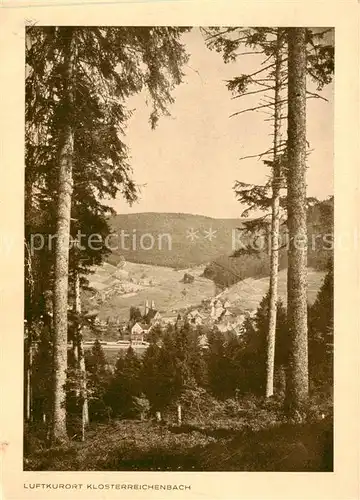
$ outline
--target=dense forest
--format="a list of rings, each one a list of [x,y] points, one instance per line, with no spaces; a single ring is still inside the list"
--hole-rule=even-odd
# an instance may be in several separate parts
[[[204,276],[208,277],[221,287],[227,287],[249,277],[258,277],[269,276],[270,270],[270,256],[269,249],[270,245],[266,244],[264,249],[255,252],[241,251],[235,251],[230,254],[225,255],[221,255],[208,264],[204,271]],[[316,201],[313,205],[309,206],[307,216],[307,234],[308,242],[307,265],[311,268],[322,271],[326,269],[329,259],[333,259],[333,224],[334,214],[333,197],[328,200],[322,201]],[[287,256],[287,234],[286,227],[282,227],[281,236],[283,243],[283,247],[279,252],[279,261],[278,270],[286,269],[288,261]]]

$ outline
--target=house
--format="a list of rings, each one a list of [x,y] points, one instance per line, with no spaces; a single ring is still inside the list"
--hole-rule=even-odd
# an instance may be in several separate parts
[[[204,321],[205,318],[204,317],[196,308],[195,310],[191,311],[187,314],[187,320],[188,320],[190,324],[197,325],[202,325]]]
[[[236,324],[234,325],[233,326],[233,330],[232,328],[233,333],[239,337],[244,333],[243,325],[241,324]]]
[[[198,340],[200,348],[204,349],[208,349],[209,347],[208,338],[206,334],[202,334],[204,335],[200,335]]]
[[[178,313],[175,324],[176,328],[183,328],[185,324],[185,320],[182,317],[180,313]]]
[[[226,311],[226,310],[223,306],[220,300],[213,300],[211,304],[211,319],[212,317],[215,321],[220,319]]]
[[[143,341],[144,336],[149,330],[149,326],[143,323],[137,322],[131,327],[130,335],[131,341]]]
[[[194,276],[188,273],[185,273],[181,281],[182,283],[186,284],[190,284],[194,282]]]
[[[169,315],[163,316],[161,318],[161,323],[165,325],[174,324],[175,324],[177,319],[177,315],[171,314],[173,315]]]
[[[217,324],[217,328],[219,332],[224,333],[233,331],[234,325],[227,321],[228,322],[219,323]]]

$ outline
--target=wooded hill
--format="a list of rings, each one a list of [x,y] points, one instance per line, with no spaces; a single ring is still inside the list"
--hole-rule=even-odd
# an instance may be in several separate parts
[[[150,213],[120,214],[111,218],[110,223],[111,227],[114,232],[114,246],[119,243],[119,249],[115,250],[108,258],[109,263],[116,264],[119,260],[121,254],[127,261],[146,264],[166,266],[179,269],[186,268],[210,262],[221,255],[232,252],[232,232],[242,227],[244,219],[217,219],[200,215],[181,213]],[[147,249],[141,248],[140,239],[144,234],[151,234],[155,240],[152,248]],[[120,235],[122,231],[130,236],[125,240],[125,246],[130,249],[121,248]],[[162,244],[160,249],[158,244],[160,235],[169,235],[169,239],[162,237]],[[144,238],[144,247],[152,246],[149,238]],[[136,244],[132,244],[134,235]],[[207,232],[211,230],[213,231],[212,235]],[[171,241],[171,245],[167,242]]]
[[[230,286],[247,278],[260,278],[269,276],[270,272],[270,261],[269,252],[265,251],[249,253],[245,251],[238,254],[225,254],[218,257],[211,262],[206,268],[204,272],[204,276],[213,280],[218,286]],[[330,199],[313,204],[309,207],[307,224],[308,228],[308,267],[320,271],[325,271],[329,259],[332,259],[332,242],[334,226],[333,219],[334,204],[332,197]],[[282,230],[283,242],[283,247],[279,253],[279,270],[287,269],[287,253],[285,233],[285,226]]]
[[[176,269],[188,268],[196,265],[207,264],[204,276],[213,280],[219,285],[228,286],[250,277],[257,278],[269,276],[269,254],[266,250],[255,253],[241,252],[234,255],[234,242],[240,235],[240,229],[244,229],[244,224],[248,219],[217,219],[200,215],[177,213],[139,213],[137,214],[120,214],[111,218],[111,227],[115,234],[113,247],[118,244],[119,248],[112,252],[107,258],[108,262],[115,265],[124,257],[127,261],[139,263],[172,267]],[[324,270],[331,255],[330,243],[333,232],[333,198],[324,201],[312,203],[308,210],[308,266],[317,270]],[[141,237],[146,234],[151,234],[154,240],[153,248],[145,249],[140,246]],[[287,268],[287,256],[286,247],[280,251],[280,269]],[[128,249],[121,248],[120,235],[122,231],[129,236],[125,239],[125,245]],[[144,246],[151,246],[151,240],[144,237]],[[244,234],[242,241],[247,242],[251,236]],[[169,235],[170,240],[159,235]],[[161,237],[161,249],[159,243],[159,237]],[[213,230],[213,237],[208,233]],[[190,234],[195,234],[192,240]]]

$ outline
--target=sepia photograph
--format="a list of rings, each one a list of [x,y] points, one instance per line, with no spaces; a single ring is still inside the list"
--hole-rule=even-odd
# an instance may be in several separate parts
[[[0,498],[15,500],[123,498],[127,500],[239,499],[248,500],[356,500],[359,496],[359,298],[359,81],[359,21],[357,0],[307,2],[208,0],[83,0],[3,1],[0,16],[0,93],[2,97],[0,168],[0,338]]]
[[[23,471],[130,471],[333,472],[334,238],[334,135],[335,31],[333,27],[219,26],[75,26],[28,24],[25,31],[24,317]]]

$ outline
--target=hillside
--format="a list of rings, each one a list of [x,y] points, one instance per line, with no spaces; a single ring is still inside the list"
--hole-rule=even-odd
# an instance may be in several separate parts
[[[269,277],[257,279],[249,278],[243,280],[228,288],[218,295],[218,299],[227,300],[231,303],[232,309],[241,314],[246,311],[256,309],[259,305],[262,299],[268,291],[269,287]],[[315,301],[317,294],[323,282],[325,272],[308,268],[307,276],[308,282],[308,288],[307,293],[308,301],[311,305]],[[287,270],[283,270],[279,272],[278,283],[278,290],[279,298],[286,306],[287,298]]]
[[[108,259],[109,263],[116,265],[122,256],[128,261],[145,264],[172,267],[178,269],[196,266],[202,264],[208,263],[222,254],[233,253],[233,231],[242,226],[243,219],[219,219],[198,215],[179,213],[139,213],[117,215],[111,218],[110,224],[114,234],[111,246],[117,247]],[[123,233],[123,240],[120,238]]]
[[[239,228],[243,227],[244,219],[215,219],[199,215],[160,213],[141,213],[114,216],[111,220],[114,236],[112,247],[117,242],[118,248],[108,257],[108,262],[94,268],[94,273],[89,276],[90,288],[84,295],[84,308],[97,310],[102,321],[109,318],[127,321],[131,306],[143,307],[146,300],[154,301],[156,308],[163,314],[170,316],[181,310],[197,306],[204,300],[215,296],[220,289],[228,288],[230,302],[236,302],[239,311],[255,309],[267,290],[269,271],[269,252],[265,251],[256,254],[244,252],[234,257],[234,239],[238,243]],[[308,229],[309,243],[308,256],[309,276],[309,293],[312,299],[320,285],[327,262],[333,255],[325,237],[333,234],[333,200],[314,203],[308,212]],[[286,296],[286,281],[287,251],[284,247],[280,253],[280,295]]]
[[[110,264],[116,265],[123,259],[130,262],[181,269],[206,264],[204,276],[212,280],[219,286],[229,286],[241,280],[251,277],[266,277],[269,273],[269,254],[266,250],[256,255],[243,254],[236,257],[233,256],[234,251],[247,244],[249,237],[240,231],[248,219],[216,219],[200,215],[177,213],[140,213],[116,215],[109,220],[113,233],[111,245],[114,249],[107,259]],[[320,202],[314,201],[308,211],[308,266],[323,271],[332,253],[329,243],[333,233],[333,198]],[[287,253],[285,247],[280,254],[280,269],[287,268]],[[286,233],[284,229],[282,243],[286,245]],[[252,238],[256,246],[256,237]]]
[[[212,280],[219,286],[226,287],[248,278],[260,278],[269,276],[270,270],[270,259],[268,250],[262,252],[249,254],[245,252],[235,257],[229,253],[218,256],[210,263],[206,267],[203,275]],[[332,198],[321,202],[316,202],[312,204],[308,210],[307,218],[308,236],[308,267],[321,271],[325,271],[328,261],[333,257],[332,246],[332,241],[334,228],[333,217],[334,206]],[[287,269],[287,252],[288,236],[285,228],[283,228],[281,236],[281,247],[279,258],[279,270]],[[256,242],[256,238],[252,241]]]
[[[205,300],[217,297],[230,302],[233,313],[240,314],[257,308],[261,300],[268,290],[269,282],[269,277],[245,279],[227,288],[219,294],[217,289],[212,281],[203,277],[204,265],[185,270],[175,270],[170,268],[126,262],[120,273],[118,268],[107,263],[96,267],[93,274],[89,276],[89,284],[92,290],[84,292],[83,301],[85,309],[98,311],[99,320],[109,320],[128,321],[131,306],[139,307],[143,311],[145,300],[153,301],[163,317],[174,317],[178,311],[198,306]],[[308,302],[313,302],[322,283],[325,272],[308,268]],[[285,269],[279,272],[279,296],[286,304],[286,290],[287,274]],[[191,283],[184,283],[183,278],[186,272],[195,278]]]
[[[176,270],[170,267],[158,266],[126,262],[121,269],[108,263],[94,267],[94,273],[89,276],[89,286],[93,291],[85,291],[83,299],[85,309],[99,310],[99,319],[105,320],[109,318],[124,321],[129,320],[129,311],[131,306],[140,307],[142,311],[146,300],[155,301],[155,307],[164,315],[172,315],[176,311],[197,305],[203,299],[213,297],[216,292],[214,282],[203,277],[204,265],[188,270]],[[183,283],[184,272],[189,272],[194,277],[194,281],[189,284]]]

